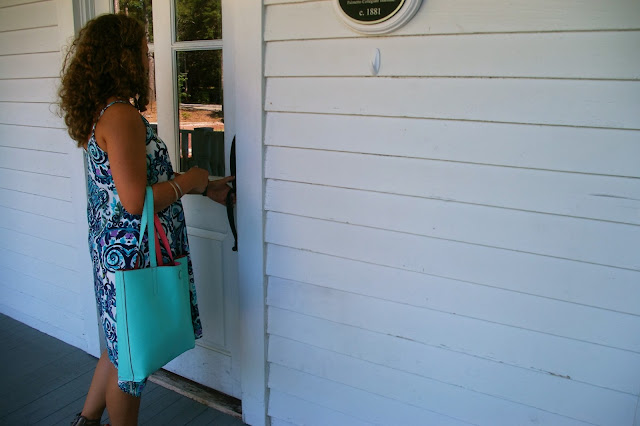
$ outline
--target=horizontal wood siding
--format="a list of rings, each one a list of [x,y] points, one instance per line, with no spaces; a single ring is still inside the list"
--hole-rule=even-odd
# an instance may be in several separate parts
[[[18,31],[32,28],[36,29],[46,27],[57,27],[57,13],[55,3],[51,1],[24,2],[10,1],[0,2],[0,7],[4,6],[0,18],[0,28],[4,31]]]
[[[637,118],[640,114],[640,108],[637,103],[640,93],[637,82],[629,81],[604,81],[584,80],[455,78],[444,77],[434,78],[351,77],[346,78],[290,77],[268,79],[266,105],[268,110],[276,112],[324,113],[329,111],[337,114],[404,117],[434,119],[458,120],[613,128],[638,129]],[[556,101],[563,98],[562,104]]]
[[[403,27],[394,32],[391,36],[450,34],[592,31],[613,30],[637,30],[640,5],[636,0],[613,0],[603,3],[599,0],[569,0],[559,3],[554,0],[541,0],[536,2],[536,7],[532,7],[529,0],[492,0],[488,2],[479,2],[475,0],[459,0],[452,4],[449,0],[431,0],[423,2],[421,8],[412,20]],[[323,0],[267,0],[265,32],[266,41],[338,38],[356,38],[361,36],[349,28],[336,17],[331,1]]]
[[[82,281],[78,272],[86,246],[78,247],[78,227],[76,209],[82,208],[83,200],[74,200],[72,193],[72,150],[76,149],[67,134],[62,119],[57,115],[56,94],[61,64],[61,39],[58,26],[58,13],[55,1],[5,1],[0,2],[0,219],[0,311],[76,346],[86,347],[85,312],[85,301],[81,287],[91,284]]]
[[[270,328],[274,335],[288,337],[273,337],[271,343],[271,356],[275,362],[290,364],[318,375],[317,367],[325,369],[332,380],[358,388],[369,386],[371,391],[385,395],[384,386],[394,382],[405,383],[406,388],[423,388],[425,399],[420,402],[415,399],[411,402],[438,412],[444,407],[458,405],[452,413],[468,412],[463,418],[472,423],[484,415],[486,424],[500,424],[499,417],[508,411],[513,413],[512,423],[519,424],[528,416],[534,415],[552,424],[561,417],[542,413],[546,410],[580,418],[591,416],[606,418],[610,409],[621,409],[627,413],[622,419],[629,418],[628,405],[636,396],[584,384],[549,373],[541,374],[517,367],[504,365],[447,348],[425,345],[420,342],[368,330],[357,326],[334,322],[273,307],[270,311]],[[319,351],[328,362],[349,363],[352,375],[339,372],[329,373],[331,369],[320,363],[304,362],[305,357],[313,357],[312,351]],[[358,368],[383,368],[385,379],[376,374],[379,384],[368,383],[357,372],[356,365],[364,365]],[[559,400],[553,393],[539,395],[539,388],[552,388],[567,395]],[[468,407],[467,403],[474,400],[491,409],[489,413],[477,413],[478,407]],[[519,408],[509,401],[541,407],[542,410],[530,407],[518,413]],[[298,361],[289,357],[299,351],[307,352]],[[396,389],[396,398],[408,402]],[[384,351],[380,348],[394,348],[394,351]],[[298,327],[293,327],[287,321],[293,321]],[[594,397],[598,403],[587,403]],[[379,386],[376,392],[372,386]]]
[[[267,249],[270,416],[273,424],[596,425],[635,426],[640,392],[640,53],[640,2],[628,0],[537,1],[425,0],[413,20],[392,34],[370,38],[351,31],[337,17],[331,1],[267,0],[265,14],[266,56],[265,200]],[[377,48],[380,53],[380,71],[374,76],[369,65]]]
[[[508,166],[529,169],[535,169],[630,177],[638,177],[637,159],[640,155],[640,149],[636,131],[588,128],[460,121],[338,115],[271,113],[267,117],[267,126],[270,131],[266,135],[268,145],[351,152],[390,156],[417,158],[465,163]],[[357,132],[358,138],[350,137],[350,132]]]
[[[342,40],[310,40],[268,44],[265,71],[267,77],[286,76],[357,76],[370,74],[368,65],[373,49],[380,49],[381,65],[378,76],[437,76],[535,77],[590,79],[637,79],[640,75],[640,59],[636,53],[640,40],[638,32],[586,32],[551,33],[495,34],[412,36],[404,37],[402,49],[397,49],[397,37],[359,38],[345,44]],[[301,55],[309,56],[305,61],[294,60]],[[420,52],[416,55],[407,56],[407,52]]]

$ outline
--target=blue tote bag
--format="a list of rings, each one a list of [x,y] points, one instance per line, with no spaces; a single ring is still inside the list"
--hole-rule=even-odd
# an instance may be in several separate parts
[[[172,253],[164,232],[153,212],[153,193],[151,187],[147,187],[141,223],[139,248],[146,231],[148,236],[151,267],[139,269],[115,271],[116,295],[116,318],[118,341],[118,378],[122,381],[140,382],[179,355],[195,346],[195,340],[192,322],[187,256],[179,258],[167,265],[162,265],[162,257],[160,253],[160,242],[164,243],[167,252]],[[160,234],[161,238],[156,235],[156,230]]]

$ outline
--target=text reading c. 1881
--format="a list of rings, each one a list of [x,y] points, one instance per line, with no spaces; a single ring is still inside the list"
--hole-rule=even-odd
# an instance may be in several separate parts
[[[339,0],[340,7],[345,14],[353,20],[363,24],[374,24],[382,22],[394,16],[403,6],[405,0]]]

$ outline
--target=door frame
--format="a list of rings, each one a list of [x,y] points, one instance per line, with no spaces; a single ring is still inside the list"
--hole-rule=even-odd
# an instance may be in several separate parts
[[[223,0],[231,10],[233,18],[233,41],[235,81],[235,117],[238,122],[236,126],[237,188],[238,268],[240,335],[240,358],[243,418],[246,423],[254,425],[267,425],[267,401],[266,288],[264,222],[264,151],[263,147],[264,127],[264,88],[263,65],[264,58],[263,25],[264,9],[263,0]]]
[[[264,229],[264,157],[263,146],[264,124],[264,87],[263,64],[264,53],[263,28],[264,0],[223,0],[223,13],[230,14],[232,18],[225,21],[229,28],[223,29],[225,41],[231,36],[231,41],[225,44],[230,46],[233,51],[231,68],[234,73],[234,86],[233,115],[238,122],[236,126],[237,190],[238,264],[239,332],[240,350],[238,356],[240,365],[243,419],[245,423],[256,425],[267,425],[267,406],[266,287]],[[75,0],[87,4],[87,10],[94,10],[96,15],[113,11],[112,0]],[[59,11],[65,9],[65,15],[70,12],[65,0],[57,0]],[[97,336],[99,325],[96,321],[95,328]],[[165,135],[172,141],[175,135]]]

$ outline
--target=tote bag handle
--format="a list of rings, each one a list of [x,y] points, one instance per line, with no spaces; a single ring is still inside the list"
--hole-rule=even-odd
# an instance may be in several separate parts
[[[153,193],[151,186],[146,186],[145,199],[141,220],[140,239],[138,249],[140,249],[144,235],[147,234],[149,247],[150,263],[150,267],[165,266],[172,266],[175,264],[171,248],[166,235],[158,217],[154,212]],[[161,243],[167,252],[171,262],[163,264],[160,248]]]
[[[156,252],[155,236],[154,217],[154,213],[153,192],[151,186],[146,186],[145,199],[141,220],[140,237],[138,249],[140,251],[145,234],[147,234],[148,240],[150,259],[151,267],[157,267]]]

